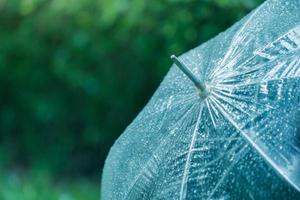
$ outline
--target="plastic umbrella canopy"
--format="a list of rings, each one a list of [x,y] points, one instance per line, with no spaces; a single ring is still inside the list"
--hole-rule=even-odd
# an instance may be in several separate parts
[[[148,104],[114,144],[105,163],[102,180],[102,199],[115,199],[218,199],[300,199],[300,118],[300,0],[268,0],[225,32],[179,57],[179,62],[186,66],[204,87],[205,93],[195,87],[194,83],[174,64]]]

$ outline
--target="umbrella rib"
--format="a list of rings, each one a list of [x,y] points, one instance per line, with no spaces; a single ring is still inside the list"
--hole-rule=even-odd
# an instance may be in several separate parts
[[[219,109],[221,113],[224,117],[224,118],[228,120],[228,122],[232,123],[236,129],[242,132],[243,127],[239,126],[232,118],[232,116],[231,116],[227,113],[225,108],[217,101],[216,102],[216,98],[211,98],[212,103],[216,105],[215,106]]]
[[[185,199],[186,193],[186,186],[188,179],[188,175],[190,167],[191,157],[196,140],[196,137],[197,133],[201,118],[203,110],[204,104],[202,103],[200,107],[199,113],[197,119],[195,126],[195,128],[192,136],[192,140],[190,145],[189,150],[186,161],[184,171],[182,180],[181,184],[180,195],[180,200],[181,200]]]
[[[206,104],[209,112],[209,114],[211,118],[214,128],[217,129],[216,123],[213,115],[214,113],[212,112],[214,112],[211,107],[208,101],[209,101],[209,99],[208,97],[205,101]]]
[[[264,104],[256,102],[253,101],[253,98],[249,97],[249,98],[236,95],[232,94],[228,94],[223,91],[219,90],[215,90],[214,93],[220,93],[220,94],[225,96],[226,97],[234,99],[238,101],[242,101],[247,102],[256,106],[259,106],[264,107],[274,110],[276,109],[272,106],[267,104]]]
[[[220,100],[216,97],[220,97],[219,98],[227,103],[234,109],[235,109],[241,112],[250,117],[252,117],[252,115],[251,114],[247,112],[243,109],[233,103],[228,101],[229,100],[225,100],[227,99],[225,98],[230,99],[224,96],[223,97],[215,92],[212,92],[213,95],[210,96],[211,100],[213,98],[217,102],[220,104],[221,104]]]

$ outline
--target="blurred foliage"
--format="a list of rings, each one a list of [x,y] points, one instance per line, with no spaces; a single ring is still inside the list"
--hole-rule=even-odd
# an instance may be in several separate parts
[[[100,184],[95,181],[97,180],[89,180],[82,178],[75,181],[71,179],[68,179],[63,182],[59,182],[53,179],[53,177],[46,173],[39,172],[35,172],[24,175],[19,174],[14,171],[10,171],[4,176],[0,177],[0,199],[3,200],[92,200],[99,199],[100,194],[99,187]]]
[[[259,4],[263,0],[155,0],[149,1],[141,0],[0,0],[0,165],[6,169],[43,169],[56,176],[70,176],[93,175],[100,176],[102,166],[110,146],[148,100],[172,64],[169,58],[170,54],[180,54],[200,44],[224,30]]]

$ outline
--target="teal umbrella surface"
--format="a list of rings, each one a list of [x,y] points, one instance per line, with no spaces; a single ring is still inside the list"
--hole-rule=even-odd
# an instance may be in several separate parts
[[[174,64],[148,104],[114,144],[105,163],[102,180],[102,200],[109,200],[192,199],[300,199],[300,31],[300,0],[268,0],[225,32],[179,57],[171,56]]]

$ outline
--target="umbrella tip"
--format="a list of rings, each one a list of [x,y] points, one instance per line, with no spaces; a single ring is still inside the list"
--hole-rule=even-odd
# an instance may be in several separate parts
[[[203,93],[205,92],[205,86],[193,73],[181,60],[174,55],[171,55],[170,57],[171,59],[180,70],[192,81],[199,90]]]

